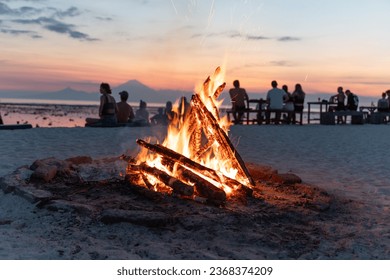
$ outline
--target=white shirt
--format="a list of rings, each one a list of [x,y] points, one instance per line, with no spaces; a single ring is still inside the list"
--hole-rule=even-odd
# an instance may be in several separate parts
[[[286,95],[285,91],[281,90],[283,89],[276,88],[272,88],[274,89],[269,90],[267,94],[267,100],[269,100],[269,108],[272,109],[280,110],[283,109],[284,98]]]

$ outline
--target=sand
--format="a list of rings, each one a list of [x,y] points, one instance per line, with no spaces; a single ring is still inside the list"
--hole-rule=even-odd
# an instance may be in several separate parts
[[[305,184],[322,189],[332,198],[331,208],[319,212],[299,205],[278,203],[276,198],[266,206],[258,201],[249,201],[248,205],[230,205],[225,209],[197,203],[179,201],[169,198],[157,203],[129,194],[129,199],[134,198],[134,209],[147,209],[161,214],[182,213],[177,223],[156,227],[131,223],[105,224],[81,213],[63,210],[52,211],[42,208],[13,193],[0,193],[0,259],[386,259],[390,259],[390,219],[389,210],[390,178],[387,168],[390,164],[387,137],[390,127],[386,125],[355,125],[325,126],[315,125],[293,126],[233,126],[229,134],[245,162],[268,165],[282,173],[291,172],[301,177]],[[61,159],[76,156],[90,156],[96,160],[117,157],[122,154],[135,155],[139,150],[134,140],[151,136],[162,139],[166,129],[155,127],[138,128],[40,128],[0,132],[0,176],[6,177],[23,165],[30,165],[34,160],[50,157]],[[125,165],[115,165],[115,172],[124,171]]]
[[[140,151],[135,140],[152,138],[163,139],[167,130],[163,127],[113,128],[84,128],[84,118],[96,115],[96,106],[18,105],[2,106],[2,117],[6,123],[27,122],[40,127],[29,130],[0,131],[0,176],[3,180],[16,177],[22,180],[34,160],[52,157],[61,160],[76,156],[90,156],[95,160],[83,172],[95,180],[107,180],[100,190],[90,189],[74,201],[81,200],[89,211],[75,211],[63,206],[44,205],[26,199],[16,192],[0,192],[0,259],[241,259],[390,259],[390,217],[389,213],[390,177],[387,168],[390,164],[388,149],[388,125],[350,125],[328,126],[314,125],[292,126],[249,126],[241,125],[232,127],[229,136],[247,165],[267,165],[281,173],[292,173],[301,177],[304,183],[286,188],[268,185],[257,189],[257,195],[262,199],[248,199],[247,203],[230,202],[223,208],[167,197],[151,199],[140,194],[136,189],[130,190],[120,180],[127,164],[118,158],[123,154],[134,156]],[[106,210],[117,213],[119,209],[131,210],[132,217],[125,222],[117,223],[105,223],[100,214]],[[321,207],[321,198],[329,198],[329,206]],[[73,193],[85,187],[73,185]],[[161,226],[150,226],[157,221]]]

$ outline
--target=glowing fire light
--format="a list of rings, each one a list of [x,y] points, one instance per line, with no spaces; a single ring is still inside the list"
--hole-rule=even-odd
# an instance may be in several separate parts
[[[185,114],[186,118],[180,118],[169,125],[167,135],[162,144],[157,147],[171,151],[180,160],[181,155],[200,168],[189,168],[185,164],[184,167],[189,169],[198,176],[220,189],[224,191],[227,195],[231,195],[234,191],[247,185],[254,184],[240,157],[228,139],[227,135],[230,123],[225,115],[222,119],[219,115],[219,108],[222,102],[217,100],[226,85],[223,81],[225,75],[219,66],[212,76],[207,78],[205,82],[197,87],[191,101],[190,111]],[[177,162],[172,163],[167,165],[166,161],[163,156],[157,153],[150,153],[144,148],[137,157],[137,165],[145,163],[150,167],[156,168],[175,178],[179,178],[184,166],[178,166]],[[151,175],[143,179],[148,181],[148,184],[156,185],[158,180]],[[208,174],[213,173],[211,177],[205,174],[204,169]],[[185,183],[191,185],[195,184],[190,181]],[[180,106],[182,111],[185,106]],[[183,111],[179,115],[183,115]]]

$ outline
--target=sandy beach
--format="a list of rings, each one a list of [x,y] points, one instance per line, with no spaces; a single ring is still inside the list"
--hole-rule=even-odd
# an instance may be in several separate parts
[[[166,202],[170,211],[181,211],[186,218],[175,225],[156,228],[129,223],[105,224],[73,211],[51,211],[41,208],[13,193],[0,193],[0,259],[315,259],[390,259],[389,209],[390,205],[390,179],[386,167],[390,165],[390,160],[387,154],[389,125],[356,125],[325,126],[317,125],[291,126],[231,126],[230,137],[245,162],[267,165],[282,173],[291,172],[301,177],[304,183],[315,186],[325,191],[334,201],[329,210],[311,213],[308,209],[291,207],[268,212],[264,205],[251,204],[224,209],[199,204]],[[35,128],[27,130],[0,131],[1,151],[0,176],[6,177],[21,166],[30,165],[37,159],[52,157],[63,159],[76,156],[89,156],[96,160],[137,154],[139,150],[134,140],[151,136],[163,139],[166,128],[152,127],[139,128]],[[153,208],[150,202],[134,201],[134,209]],[[118,174],[124,171],[126,164],[117,164],[111,167],[111,173]],[[296,216],[298,211],[309,218]],[[269,232],[279,228],[281,232]]]

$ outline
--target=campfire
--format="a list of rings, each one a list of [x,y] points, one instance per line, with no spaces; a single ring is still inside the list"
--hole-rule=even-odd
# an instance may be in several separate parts
[[[163,143],[150,143],[138,138],[137,142],[142,148],[136,159],[130,161],[126,171],[128,180],[132,183],[143,186],[154,191],[163,192],[182,197],[223,206],[227,199],[239,196],[249,196],[253,193],[251,188],[255,184],[242,159],[228,137],[228,131],[230,124],[226,116],[220,118],[219,107],[222,102],[217,100],[227,84],[223,81],[223,74],[219,66],[212,76],[207,78],[204,83],[195,90],[190,103],[190,109],[185,118],[178,118],[177,123],[169,125],[167,135]]]

